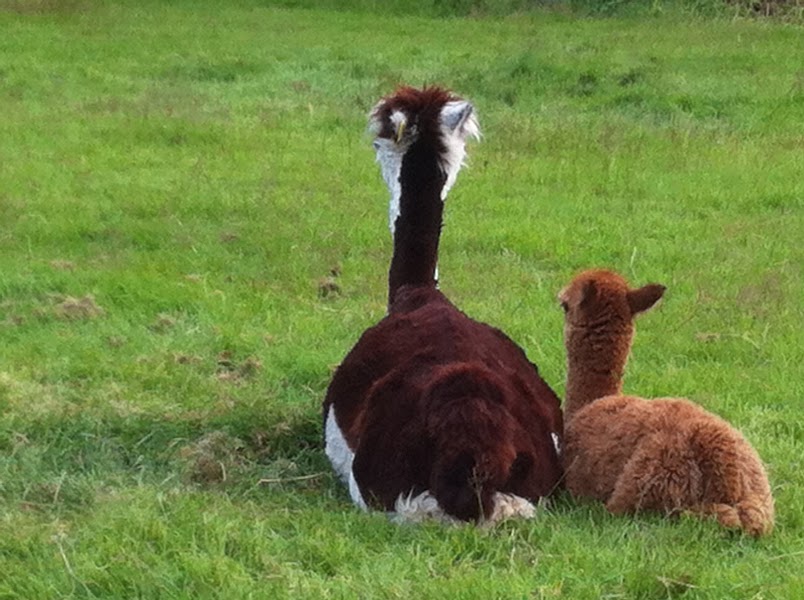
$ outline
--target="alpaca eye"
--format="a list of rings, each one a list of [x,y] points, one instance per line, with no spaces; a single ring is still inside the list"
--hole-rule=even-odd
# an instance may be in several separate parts
[[[374,146],[375,151],[380,149],[380,145],[381,146],[379,141],[375,140],[373,143],[373,148]]]
[[[568,304],[566,301],[562,301],[561,300],[560,305],[562,309],[565,313],[568,311]]]

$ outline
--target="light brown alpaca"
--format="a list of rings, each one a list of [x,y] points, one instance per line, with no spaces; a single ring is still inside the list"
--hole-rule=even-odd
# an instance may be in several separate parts
[[[725,421],[685,399],[647,399],[621,395],[623,373],[633,338],[635,316],[651,308],[664,294],[664,286],[652,284],[633,290],[620,275],[607,271],[587,271],[577,276],[558,296],[565,311],[565,341],[568,358],[564,463],[567,489],[576,497],[590,497],[603,501],[610,512],[619,514],[651,509],[671,515],[685,511],[704,516],[714,516],[723,526],[742,529],[755,537],[769,533],[773,526],[774,506],[766,472],[756,452],[740,433]]]

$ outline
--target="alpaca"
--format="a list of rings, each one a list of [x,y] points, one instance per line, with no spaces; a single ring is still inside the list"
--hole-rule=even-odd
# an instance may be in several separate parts
[[[444,200],[463,162],[466,138],[480,135],[472,104],[438,88],[402,88],[376,105],[371,117],[378,161],[391,195],[389,215],[394,244],[389,276],[389,313],[381,322],[365,331],[334,374],[323,404],[326,453],[338,475],[347,483],[353,502],[362,508],[381,508],[403,522],[424,520],[494,522],[504,518],[534,516],[534,502],[555,490],[562,473],[558,451],[563,428],[559,399],[540,376],[523,351],[501,331],[465,316],[436,287],[436,266]]]
[[[652,509],[669,515],[684,511],[703,516],[714,516],[722,526],[741,529],[756,537],[770,532],[773,526],[774,506],[767,475],[759,456],[745,438],[727,422],[686,399],[667,398],[650,400],[622,395],[622,380],[634,333],[633,318],[655,305],[666,289],[655,283],[633,290],[619,274],[603,270],[580,273],[558,296],[565,313],[565,342],[568,360],[564,465],[566,486],[573,496],[602,500],[613,515]]]

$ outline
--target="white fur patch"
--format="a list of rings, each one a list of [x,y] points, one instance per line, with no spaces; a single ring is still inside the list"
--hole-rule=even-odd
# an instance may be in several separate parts
[[[395,133],[399,131],[401,126],[407,125],[407,118],[403,112],[397,110],[392,112],[389,119],[393,126],[393,130]]]
[[[560,446],[560,442],[559,437],[556,433],[551,433],[551,437],[554,445],[554,447],[558,456],[561,456],[562,452],[562,450]]]
[[[487,522],[489,524],[495,524],[505,520],[514,518],[521,519],[530,519],[536,516],[536,507],[529,501],[521,497],[511,494],[506,494],[497,492],[494,497],[494,507],[491,515]]]
[[[367,505],[363,499],[353,473],[352,468],[354,453],[349,447],[335,417],[334,406],[330,405],[325,424],[325,452],[331,463],[335,472],[348,487],[353,502],[363,510],[367,510]]]
[[[414,497],[410,493],[401,495],[396,499],[394,512],[388,513],[391,520],[398,523],[421,523],[427,521],[433,521],[448,524],[457,524],[462,522],[448,514],[441,508],[436,499],[428,490]],[[536,507],[529,501],[516,495],[497,492],[494,496],[494,505],[490,518],[482,523],[486,526],[491,526],[508,519],[530,519],[536,515]]]
[[[468,138],[479,139],[481,134],[478,122],[472,105],[468,102],[462,100],[447,103],[442,110],[440,117],[442,137],[446,150],[442,158],[442,168],[447,176],[446,182],[441,192],[441,197],[444,201],[448,193],[455,182],[458,174],[463,165],[466,154],[465,149],[465,143]]]
[[[335,471],[344,483],[348,482],[351,471],[354,454],[348,445],[336,421],[335,417],[334,406],[330,405],[325,424],[325,452],[331,463]]]
[[[428,490],[414,497],[412,494],[401,494],[396,500],[393,512],[389,514],[392,521],[399,523],[420,523],[426,521],[433,521],[445,523],[459,523],[460,521],[444,512],[433,495]]]
[[[366,503],[363,498],[353,472],[354,471],[350,470],[349,475],[348,485],[350,496],[353,502],[361,509],[367,511],[368,507]]]
[[[389,221],[389,228],[392,235],[394,234],[396,221],[400,213],[400,205],[401,191],[400,178],[403,154],[393,140],[385,138],[377,138],[374,142],[374,146],[376,153],[376,159],[379,164],[383,178],[391,194],[388,217]]]

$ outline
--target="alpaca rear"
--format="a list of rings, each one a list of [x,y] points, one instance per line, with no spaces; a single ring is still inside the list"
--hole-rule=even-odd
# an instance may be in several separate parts
[[[521,350],[499,331],[467,318],[434,288],[401,288],[389,316],[365,333],[334,377],[327,395],[344,416],[346,440],[354,440],[354,461],[350,467],[359,492],[354,502],[395,512],[406,521],[420,521],[426,515],[444,521],[494,522],[507,517],[526,517],[534,515],[534,501],[551,494],[560,482],[561,468],[556,441],[563,427],[557,398],[538,375]]]
[[[437,456],[430,479],[430,489],[445,511],[461,520],[470,521],[488,520],[493,514],[495,493],[506,492],[525,498],[539,497],[539,491],[534,484],[535,453],[526,433],[511,415],[507,405],[511,401],[506,395],[505,384],[481,363],[457,363],[436,370],[431,383],[423,397],[422,411],[426,414],[425,427],[426,435],[435,442],[435,451]]]
[[[622,376],[634,333],[633,322],[635,316],[651,308],[663,295],[664,287],[655,284],[632,290],[620,275],[606,271],[589,271],[578,276],[559,296],[566,313],[565,337],[568,359],[567,405],[564,460],[567,487],[573,495],[599,499],[614,515],[652,509],[669,515],[685,512],[714,517],[724,526],[742,529],[755,537],[771,532],[774,516],[773,499],[765,470],[757,453],[739,432],[725,421],[685,399],[659,399],[651,400],[621,395]]]

